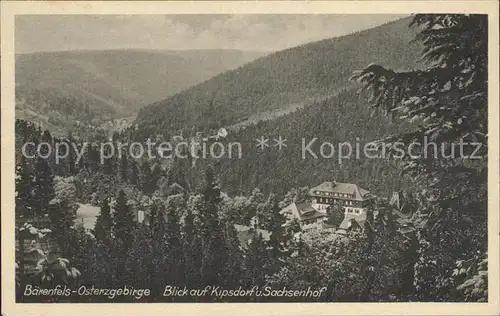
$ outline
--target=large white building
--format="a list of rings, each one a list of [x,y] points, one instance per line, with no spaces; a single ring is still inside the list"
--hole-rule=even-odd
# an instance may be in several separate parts
[[[344,215],[344,220],[339,228],[344,229],[348,229],[354,226],[363,226],[364,220],[366,222],[367,208],[372,202],[374,197],[369,191],[362,188],[355,184],[328,181],[310,189],[309,194],[311,202],[297,204],[293,203],[282,210],[282,213],[288,215],[289,218],[294,218],[298,220],[300,225],[303,230],[313,228],[321,228],[324,221],[327,217],[328,208],[333,211],[337,209],[334,205],[340,205]]]

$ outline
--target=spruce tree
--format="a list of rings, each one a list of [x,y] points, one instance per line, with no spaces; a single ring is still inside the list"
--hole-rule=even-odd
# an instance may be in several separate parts
[[[166,283],[165,269],[167,261],[167,252],[168,250],[166,238],[166,228],[165,213],[163,204],[154,203],[151,207],[150,225],[151,231],[152,253],[151,271],[152,275],[152,289],[156,296],[161,296],[165,287]]]
[[[99,215],[97,217],[93,233],[97,241],[101,242],[104,245],[110,248],[112,244],[112,236],[113,222],[111,214],[111,211],[109,203],[109,198],[104,198],[101,206]]]
[[[212,169],[213,168],[209,168],[206,173],[206,183],[203,192],[204,204],[203,211],[201,215],[203,223],[203,258],[202,271],[203,285],[209,285],[213,286],[224,283],[225,277],[223,274],[225,266],[228,260],[227,253],[219,216],[219,208],[221,200],[221,194],[218,182]]]
[[[68,137],[66,143],[68,146],[68,171],[70,175],[75,175],[76,173],[75,158],[75,154],[73,146],[74,141],[71,130],[68,133]]]
[[[87,154],[86,152],[87,160],[86,158],[88,169],[89,167],[89,171],[93,172],[97,172],[101,169],[100,166],[100,161],[99,152],[97,148],[93,144],[89,144]]]
[[[167,210],[167,217],[165,233],[165,239],[167,247],[166,270],[166,276],[167,284],[178,285],[176,286],[182,285],[184,280],[183,257],[184,256],[182,246],[179,218],[175,209],[169,206]]]
[[[270,251],[270,258],[272,262],[274,271],[277,271],[281,265],[281,261],[284,251],[284,247],[286,240],[286,238],[283,226],[285,222],[284,216],[280,213],[281,209],[277,200],[273,193],[269,198],[268,204],[271,210],[271,216],[268,227],[270,233],[271,233],[269,242],[268,243]]]
[[[152,271],[151,271],[153,255],[152,246],[149,229],[147,225],[140,223],[133,233],[133,242],[127,254],[127,258],[124,264],[125,271],[123,280],[127,283],[137,288],[149,288],[152,283]]]
[[[33,175],[31,170],[31,166],[27,162],[26,158],[22,155],[20,164],[17,165],[16,170],[16,177],[15,181],[16,195],[15,202],[16,200],[16,218],[21,217],[32,216],[34,211],[33,198],[32,190],[33,182]]]
[[[132,185],[139,186],[140,182],[139,175],[139,169],[136,161],[134,160],[133,159],[130,163],[130,177],[129,175],[130,182]]]
[[[114,281],[115,277],[115,268],[113,254],[108,247],[101,243],[96,242],[91,245],[89,262],[90,262],[88,282],[92,284],[97,287],[106,288],[111,288],[115,285]]]
[[[188,187],[184,170],[190,170],[191,168],[185,164],[187,163],[186,159],[181,159],[174,157],[167,171],[166,176],[167,184],[170,185],[177,184],[184,188]]]
[[[128,159],[126,153],[122,153],[121,155],[120,162],[120,172],[121,180],[125,182],[128,182],[128,173],[129,175]]]
[[[79,171],[84,169],[88,169],[88,165],[87,160],[88,156],[87,153],[88,149],[86,149],[83,153],[78,162],[77,167],[76,169]],[[80,151],[84,148],[83,144],[80,144],[80,143],[76,145],[76,148]]]
[[[157,190],[158,186],[158,182],[163,175],[163,170],[160,165],[159,163],[155,163],[152,170],[150,179],[149,188],[150,192],[152,193]]]
[[[342,222],[344,218],[344,209],[339,202],[334,204],[327,207],[327,220],[325,221],[327,224],[335,226],[335,228],[338,228]]]
[[[192,211],[188,209],[184,221],[183,231],[182,235],[183,239],[184,259],[184,271],[186,286],[191,288],[200,285],[202,264],[203,255],[201,237],[199,233],[199,228],[196,224],[194,215]]]
[[[132,233],[135,227],[135,223],[133,214],[129,207],[127,203],[127,198],[123,190],[120,190],[117,197],[116,202],[115,208],[113,216],[113,230],[115,237],[124,250],[129,249],[132,239]]]
[[[418,238],[413,234],[408,237],[410,238],[404,240],[404,248],[402,256],[402,264],[399,277],[401,281],[401,286],[399,291],[400,299],[403,301],[412,301],[412,295],[415,291],[414,285],[415,273],[415,263],[418,259]]]
[[[425,62],[426,68],[422,70],[396,71],[374,64],[354,73],[352,78],[363,84],[369,95],[370,105],[401,119],[422,122],[408,131],[396,134],[384,140],[385,143],[398,143],[408,144],[425,140],[443,145],[452,146],[473,142],[482,145],[475,156],[484,156],[487,151],[488,117],[487,113],[488,87],[488,19],[486,15],[472,14],[417,14],[411,24],[420,27],[415,39],[423,44],[421,61]],[[482,160],[473,161],[465,159],[475,149],[470,146],[454,157],[443,159],[440,152],[431,152],[419,159],[411,159],[408,154],[403,161],[404,170],[422,190],[418,193],[427,197],[416,212],[416,225],[424,234],[420,234],[419,252],[423,258],[415,263],[415,281],[420,297],[447,300],[451,299],[450,274],[458,259],[468,260],[474,257],[477,250],[486,247],[486,238],[470,238],[486,228],[487,164]],[[420,152],[411,153],[425,155],[423,147]],[[439,261],[439,268],[434,264]]]
[[[141,188],[144,193],[148,195],[149,195],[154,192],[154,188],[151,185],[152,174],[150,165],[148,161],[146,161],[148,160],[144,161],[141,167]]]
[[[110,156],[111,153],[111,148],[110,150],[107,146],[104,152],[105,153],[100,153],[103,155],[107,155],[104,157],[106,157],[111,156],[109,158],[104,158],[104,162],[103,167],[102,169],[104,174],[111,175],[113,175],[115,172],[115,159],[114,155],[112,155]]]
[[[127,198],[123,190],[120,190],[115,204],[113,218],[113,231],[116,243],[115,251],[116,267],[118,282],[123,282],[123,263],[132,244],[134,239],[135,224],[133,215],[127,204]]]
[[[34,212],[34,216],[41,216],[44,214],[48,214],[49,210],[49,206],[50,202],[55,196],[53,184],[53,177],[52,172],[47,160],[38,156],[35,166],[34,171],[34,176],[32,192],[33,192]]]
[[[72,247],[68,240],[75,231],[71,229],[75,222],[76,214],[75,209],[66,202],[68,201],[63,201],[56,199],[52,201],[49,207],[49,217],[51,224],[51,228],[52,232],[51,234],[57,241],[61,250],[62,255],[66,258],[70,258],[73,251]]]
[[[268,253],[266,249],[265,241],[260,233],[255,232],[251,240],[248,248],[246,252],[245,261],[245,266],[247,285],[251,287],[254,286],[260,286],[264,285],[266,275],[268,266]]]
[[[239,241],[235,227],[232,223],[226,223],[226,242],[229,260],[225,268],[226,281],[225,286],[229,288],[236,288],[241,284],[243,271],[243,259],[244,255],[241,250],[241,246]]]

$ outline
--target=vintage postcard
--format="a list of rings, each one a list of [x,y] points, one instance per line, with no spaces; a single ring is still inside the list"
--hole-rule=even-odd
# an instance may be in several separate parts
[[[495,1],[397,1],[161,2],[24,2],[7,1],[1,3],[2,282],[2,315],[126,315],[172,313],[191,315],[370,315],[499,315],[499,265],[499,4]]]

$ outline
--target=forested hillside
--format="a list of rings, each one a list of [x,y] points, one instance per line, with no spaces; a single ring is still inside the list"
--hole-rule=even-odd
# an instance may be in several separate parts
[[[211,164],[215,164],[216,171],[220,174],[222,186],[232,194],[247,194],[257,187],[265,192],[284,194],[291,187],[299,187],[316,184],[334,179],[357,184],[383,196],[389,196],[392,192],[408,185],[408,181],[399,175],[398,161],[385,158],[371,159],[364,156],[363,152],[356,158],[356,144],[359,143],[362,152],[365,143],[378,140],[389,136],[396,131],[402,132],[410,130],[410,124],[391,119],[380,111],[373,113],[373,109],[366,106],[364,97],[359,95],[355,89],[348,89],[335,96],[275,119],[254,124],[230,133],[223,143],[239,142],[242,146],[242,158],[198,159],[196,163],[197,172],[193,172],[190,164],[184,165],[184,176],[195,175]],[[318,138],[311,147],[315,154],[320,155],[320,147],[323,142],[330,142],[337,148],[340,143],[347,142],[352,145],[352,156],[339,162],[337,152],[330,158],[320,157],[316,159],[308,153],[303,160],[302,153],[302,142],[309,143],[314,138]],[[262,136],[269,138],[271,147],[261,151],[255,141]],[[286,139],[286,147],[279,151],[273,147],[275,138],[280,136]],[[198,179],[194,176],[188,179],[196,186]],[[177,168],[183,168],[180,162]]]
[[[319,41],[292,48],[268,55],[233,71],[229,71],[164,100],[153,104],[141,110],[136,121],[139,126],[138,137],[145,137],[154,133],[175,134],[181,129],[190,130],[193,126],[198,131],[205,131],[209,129],[230,125],[248,119],[257,114],[283,108],[315,98],[334,95],[352,85],[348,79],[352,72],[371,63],[380,63],[396,69],[410,69],[416,66],[420,47],[418,43],[410,43],[414,37],[416,30],[408,27],[410,19],[406,18],[375,28],[336,38]]]
[[[265,53],[230,50],[157,51],[151,50],[107,50],[102,51],[78,51],[20,54],[16,56],[16,105],[18,118],[34,121],[56,133],[64,135],[64,131],[76,120],[97,125],[110,119],[121,118],[133,115],[143,106],[171,95],[227,70],[233,69],[263,55]]]

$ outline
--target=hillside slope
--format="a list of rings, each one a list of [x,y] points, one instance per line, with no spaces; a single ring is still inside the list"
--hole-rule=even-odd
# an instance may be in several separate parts
[[[66,123],[76,120],[87,121],[93,118],[104,120],[129,116],[134,114],[143,106],[172,95],[222,72],[238,67],[263,55],[261,52],[247,52],[232,50],[166,51],[138,50],[110,50],[106,51],[79,51],[20,54],[16,56],[16,103],[18,117],[39,121],[44,127],[63,128]]]
[[[187,179],[177,179],[178,183],[187,182],[193,187],[200,187],[202,183],[198,176],[210,165],[215,166],[216,172],[220,177],[221,185],[229,194],[249,194],[255,187],[265,192],[284,194],[291,188],[317,184],[334,179],[341,182],[351,182],[356,183],[378,195],[389,196],[393,191],[410,185],[408,180],[399,175],[398,160],[385,157],[375,158],[365,157],[363,150],[365,143],[384,138],[398,132],[402,132],[412,128],[410,124],[391,119],[383,113],[374,111],[368,106],[365,96],[361,96],[352,88],[341,92],[335,96],[314,103],[306,107],[274,119],[249,125],[232,132],[223,140],[223,144],[240,143],[242,148],[240,157],[226,155],[218,160],[210,157],[198,159],[194,171],[190,165],[182,166],[182,159],[178,160],[176,168],[180,168]],[[345,146],[342,152],[343,157],[339,161],[339,144],[345,142],[351,144],[351,155],[347,155],[349,151]],[[256,140],[262,137],[268,138],[269,147],[260,149]],[[287,146],[279,150],[276,146],[276,140],[281,136]],[[317,158],[307,151],[302,150],[312,141],[310,148]],[[334,149],[332,154],[329,146],[320,147],[324,143],[332,144]],[[320,155],[323,149],[325,156]]]
[[[319,97],[331,96],[352,85],[348,80],[351,73],[373,62],[397,69],[414,67],[420,51],[418,44],[410,43],[416,31],[409,28],[410,18],[405,18],[375,28],[336,38],[319,41],[277,52],[258,59],[237,69],[215,76],[209,80],[159,102],[146,107],[141,110],[136,121],[139,127],[137,137],[141,138],[159,132],[166,134],[176,133],[181,129],[190,130],[193,126],[198,131],[204,131],[222,126],[226,126],[252,119],[256,115],[264,113],[285,112],[287,107],[300,108],[300,104]]]

